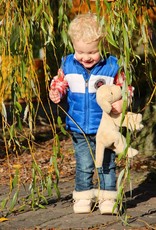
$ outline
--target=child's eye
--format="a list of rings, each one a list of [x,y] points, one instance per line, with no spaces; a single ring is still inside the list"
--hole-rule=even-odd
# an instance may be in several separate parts
[[[95,54],[99,51],[94,51],[92,52],[91,53],[91,54]]]

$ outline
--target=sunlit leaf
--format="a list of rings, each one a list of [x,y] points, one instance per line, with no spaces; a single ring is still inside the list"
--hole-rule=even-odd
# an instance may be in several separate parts
[[[57,121],[59,128],[60,128],[62,133],[65,135],[67,134],[67,133],[64,127],[63,126],[62,120],[60,116],[57,117]]]
[[[0,220],[0,222],[8,221],[10,219],[3,217],[1,217]]]
[[[63,5],[61,3],[61,6],[59,8],[59,15],[58,26],[59,28],[62,22],[63,16]]]
[[[22,165],[20,164],[15,164],[14,163],[13,168],[18,169],[22,168]]]
[[[51,176],[48,176],[47,181],[47,185],[48,195],[51,196],[52,194],[52,181]]]
[[[43,209],[47,208],[41,204],[38,204],[38,207],[42,209]]]
[[[19,171],[16,169],[15,175],[12,181],[12,189],[14,189],[18,184],[19,175]]]
[[[22,107],[20,103],[16,101],[15,104],[16,107],[19,111],[20,113],[22,111]]]
[[[53,185],[58,197],[60,198],[60,191],[57,183],[54,183]]]
[[[12,211],[15,206],[17,202],[19,192],[17,191],[16,191],[11,201],[10,207],[10,211],[11,209]]]
[[[4,102],[2,102],[2,116],[4,116],[6,123],[7,121],[7,114],[6,107]]]
[[[5,208],[8,201],[8,198],[6,198],[2,200],[1,205],[2,210]]]
[[[125,172],[125,169],[121,170],[121,172],[119,174],[117,182],[117,187],[119,190],[121,183],[122,185],[122,180],[124,176]]]
[[[32,19],[32,20],[37,19],[40,13],[42,13],[42,3],[40,3],[36,10],[36,12]]]

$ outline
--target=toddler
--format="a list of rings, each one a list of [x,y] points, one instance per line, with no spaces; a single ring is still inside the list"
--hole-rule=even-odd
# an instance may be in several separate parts
[[[68,33],[74,48],[74,54],[70,54],[63,58],[61,68],[59,71],[57,76],[52,80],[49,93],[50,99],[55,103],[59,103],[62,97],[67,93],[68,111],[70,117],[66,116],[66,128],[71,131],[72,139],[75,152],[76,165],[75,188],[73,195],[74,202],[73,209],[75,213],[89,213],[91,210],[96,196],[97,196],[99,207],[101,214],[112,214],[113,209],[116,199],[117,193],[116,189],[115,154],[112,150],[107,149],[104,155],[103,166],[97,169],[100,183],[100,190],[94,189],[93,178],[95,166],[94,161],[90,149],[90,147],[94,156],[96,143],[95,138],[102,114],[102,111],[96,101],[96,90],[103,84],[115,84],[117,80],[122,85],[123,78],[119,81],[117,75],[119,68],[116,57],[112,56],[105,58],[102,57],[99,50],[99,45],[103,38],[103,32],[101,27],[95,14],[88,13],[79,15],[70,22]],[[112,104],[112,112],[117,114],[122,112],[122,99]],[[83,134],[84,132],[88,142],[88,144]],[[116,213],[117,209],[113,211]]]

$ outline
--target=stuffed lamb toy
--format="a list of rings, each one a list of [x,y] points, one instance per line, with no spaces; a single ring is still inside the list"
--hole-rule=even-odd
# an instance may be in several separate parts
[[[117,155],[125,151],[126,151],[129,158],[131,158],[138,154],[138,150],[135,149],[130,146],[127,145],[125,137],[123,136],[119,130],[122,125],[123,128],[123,126],[127,127],[130,131],[134,131],[135,130],[139,131],[143,128],[142,121],[142,116],[140,113],[136,114],[137,113],[127,112],[124,116],[124,120],[122,114],[114,115],[116,114],[111,113],[112,107],[112,103],[116,101],[121,99],[122,95],[122,92],[120,86],[114,85],[103,85],[97,89],[96,98],[97,102],[101,108],[102,108],[103,112],[101,120],[96,136],[96,166],[97,168],[102,167],[102,164],[104,156],[104,152],[105,148],[107,148],[111,149],[116,152]]]

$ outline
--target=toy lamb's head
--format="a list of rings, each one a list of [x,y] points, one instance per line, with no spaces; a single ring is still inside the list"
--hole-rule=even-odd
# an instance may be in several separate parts
[[[97,102],[103,111],[109,114],[111,112],[112,108],[112,103],[121,99],[122,95],[121,89],[120,86],[114,85],[102,85],[102,86],[98,88],[96,94],[96,98]]]

